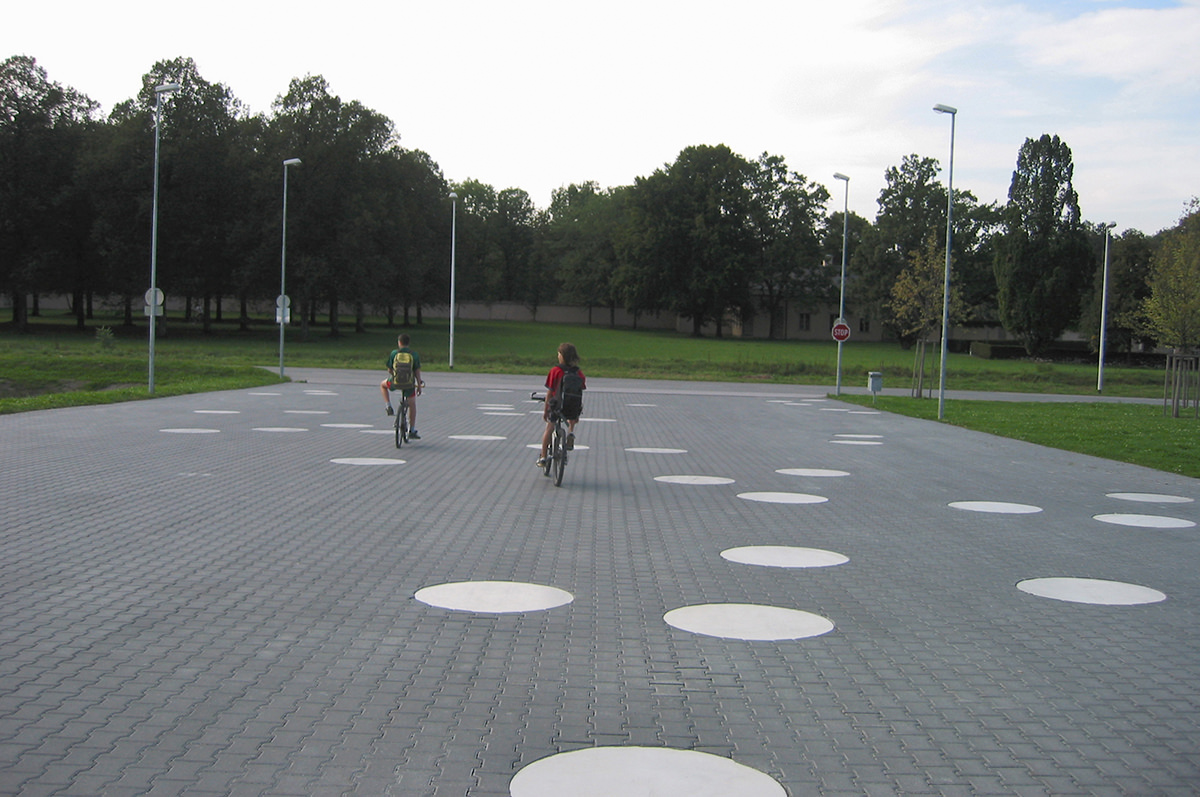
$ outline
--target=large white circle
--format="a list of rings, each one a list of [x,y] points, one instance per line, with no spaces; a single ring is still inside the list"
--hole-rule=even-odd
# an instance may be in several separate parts
[[[667,475],[654,477],[655,481],[673,484],[702,485],[721,485],[732,484],[735,480],[730,478],[698,475]]]
[[[833,469],[805,468],[786,468],[776,470],[776,472],[785,475],[822,478],[827,477],[839,477],[850,476],[849,472]]]
[[[828,498],[821,496],[801,493],[781,492],[747,492],[738,494],[738,498],[759,502],[785,504],[815,504],[828,502]]]
[[[875,434],[862,434],[840,433],[833,436],[837,438],[860,439],[882,439],[883,435]]]
[[[304,428],[292,427],[254,427],[253,430],[256,431],[276,433],[290,433],[304,432],[309,431]]]
[[[800,639],[818,636],[833,630],[835,624],[822,616],[794,609],[753,604],[700,604],[673,609],[664,615],[664,621],[673,627],[701,635],[755,641],[770,641]]]
[[[327,415],[331,413],[329,411],[315,410],[284,410],[284,414],[294,414],[317,415]]]
[[[809,568],[835,566],[849,562],[848,557],[836,552],[818,549],[788,546],[747,546],[728,549],[721,552],[722,558],[737,563],[750,565],[785,568]]]
[[[1159,503],[1191,503],[1194,499],[1189,497],[1161,494],[1118,492],[1107,494],[1107,497],[1122,500],[1138,502]]]
[[[684,449],[666,448],[640,447],[634,447],[630,448],[626,448],[625,451],[633,453],[666,454],[683,454],[688,452]]]
[[[989,501],[958,501],[949,503],[950,507],[962,510],[978,512],[1008,514],[1030,514],[1044,511],[1039,507],[1025,504]]]
[[[447,583],[424,588],[417,591],[414,596],[416,600],[431,606],[457,611],[497,614],[547,610],[573,602],[574,597],[571,593],[554,587],[528,583],[504,581],[475,581]]]
[[[1193,521],[1171,517],[1139,514],[1129,514],[1113,513],[1111,514],[1100,514],[1093,516],[1096,520],[1106,523],[1125,526],[1148,528],[1190,528],[1196,525]]]
[[[1082,578],[1053,577],[1029,579],[1018,582],[1017,587],[1022,591],[1036,596],[1071,602],[1104,605],[1136,605],[1161,602],[1167,597],[1164,593],[1144,586],[1100,579]]]
[[[510,782],[510,797],[732,797],[786,797],[786,792],[781,785],[764,773],[720,756],[697,751],[632,746],[588,748],[552,755],[534,762],[521,769]]]
[[[389,458],[355,457],[349,458],[336,458],[329,461],[335,464],[341,464],[359,466],[385,466],[406,464],[406,460]]]

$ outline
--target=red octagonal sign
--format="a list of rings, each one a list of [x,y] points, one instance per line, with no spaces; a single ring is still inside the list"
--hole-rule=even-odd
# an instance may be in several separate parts
[[[832,336],[836,341],[843,342],[849,339],[851,330],[845,322],[835,324],[832,328]]]

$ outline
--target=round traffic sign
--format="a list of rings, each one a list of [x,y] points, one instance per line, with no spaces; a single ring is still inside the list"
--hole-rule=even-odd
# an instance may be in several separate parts
[[[843,322],[839,322],[834,325],[832,329],[832,336],[836,341],[843,342],[849,339],[851,330],[847,324]]]
[[[276,304],[277,308],[290,308],[291,303],[290,298],[286,295],[281,295],[277,297]]]
[[[158,288],[154,288],[146,291],[144,298],[146,304],[150,306],[161,306],[164,301],[164,294],[162,290]]]

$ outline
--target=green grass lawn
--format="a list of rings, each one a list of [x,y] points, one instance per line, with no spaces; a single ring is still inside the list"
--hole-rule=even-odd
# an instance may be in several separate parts
[[[455,370],[470,372],[540,374],[554,363],[558,343],[575,342],[589,376],[752,382],[834,386],[837,350],[835,343],[698,338],[679,333],[576,325],[459,321],[455,329]],[[125,331],[114,317],[98,318],[82,333],[60,315],[35,319],[32,332],[20,335],[0,328],[0,414],[57,407],[148,398],[148,334],[145,324]],[[947,401],[946,421],[972,429],[1200,478],[1199,422],[1192,418],[1162,418],[1161,406],[1085,403],[1032,403]],[[213,335],[202,335],[199,326],[175,319],[156,341],[156,396],[276,384],[278,375],[259,366],[278,367],[278,327],[260,322],[244,333],[231,324],[217,324]],[[1095,392],[1096,364],[987,360],[953,354],[947,359],[947,383],[952,389],[1089,395]],[[401,328],[389,328],[375,318],[361,334],[345,323],[342,335],[331,337],[326,326],[314,326],[306,341],[291,327],[285,343],[285,366],[366,369],[380,372]],[[882,371],[887,387],[908,387],[912,381],[914,353],[895,344],[849,343],[843,346],[843,386],[865,386],[868,371]],[[1162,397],[1162,370],[1108,365],[1105,370],[1106,396]],[[444,318],[406,328],[427,372],[448,369],[449,328]],[[878,397],[879,409],[936,419],[936,400]],[[935,351],[927,361],[927,384],[936,384],[939,370]],[[844,399],[869,403],[871,398],[843,395]]]

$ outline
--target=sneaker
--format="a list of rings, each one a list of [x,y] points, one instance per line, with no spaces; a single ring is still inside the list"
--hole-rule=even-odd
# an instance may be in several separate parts
[[[394,408],[389,404],[385,406],[386,414],[388,416],[394,416]]]
[[[566,451],[573,451],[575,442],[575,437],[574,433],[569,433],[566,438],[565,447]]]
[[[420,436],[415,429],[410,429],[408,433],[408,438],[411,440],[421,440]]]
[[[540,469],[544,468],[546,464],[546,458],[542,457],[539,457],[536,462],[536,467]]]

